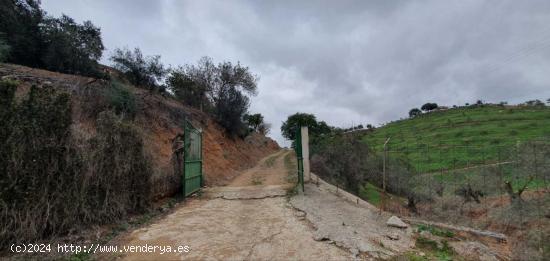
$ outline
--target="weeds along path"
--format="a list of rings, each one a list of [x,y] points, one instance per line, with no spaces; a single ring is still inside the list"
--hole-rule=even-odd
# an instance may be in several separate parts
[[[285,158],[291,151],[282,150],[263,159],[257,166],[242,173],[228,186],[207,189],[202,196],[188,200],[186,203],[164,218],[146,227],[133,231],[119,240],[121,246],[171,246],[173,250],[179,246],[189,246],[189,253],[131,253],[112,255],[104,259],[121,257],[126,260],[247,260],[348,260],[353,258],[350,252],[327,242],[314,240],[314,228],[304,219],[304,213],[293,208],[285,196],[289,186],[288,172],[285,166]]]

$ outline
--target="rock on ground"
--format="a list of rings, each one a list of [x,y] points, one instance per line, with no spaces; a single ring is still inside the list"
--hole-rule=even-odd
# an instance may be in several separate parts
[[[407,224],[402,221],[402,220],[395,216],[391,216],[387,221],[386,223],[387,225],[388,226],[400,228],[407,228],[408,226]]]

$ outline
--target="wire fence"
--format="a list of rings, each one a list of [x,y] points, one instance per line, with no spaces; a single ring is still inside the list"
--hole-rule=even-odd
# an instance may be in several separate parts
[[[514,145],[444,145],[430,146],[421,144],[392,146],[391,144],[383,151],[378,151],[384,158],[385,181],[388,191],[392,197],[383,197],[380,207],[404,216],[412,216],[436,222],[441,222],[504,233],[511,238],[513,259],[536,260],[550,260],[550,186],[550,139],[538,139],[527,142],[518,142]]]

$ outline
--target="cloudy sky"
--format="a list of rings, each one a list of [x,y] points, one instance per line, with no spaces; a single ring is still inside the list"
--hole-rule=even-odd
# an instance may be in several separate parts
[[[286,145],[280,134],[280,124],[287,116],[296,112],[314,113],[319,119],[340,127],[370,123],[377,125],[406,116],[409,109],[430,101],[445,105],[462,104],[480,99],[490,102],[506,101],[516,103],[531,99],[550,99],[550,1],[501,1],[464,0],[458,1],[386,1],[252,1],[104,0],[42,0],[42,6],[50,14],[56,16],[65,13],[78,21],[89,20],[102,29],[103,39],[107,49],[104,62],[115,47],[140,47],[145,54],[160,54],[164,63],[172,65],[195,63],[201,56],[210,56],[216,61],[240,61],[260,77],[258,95],[252,99],[251,112],[261,112],[273,126],[271,136],[281,144]]]

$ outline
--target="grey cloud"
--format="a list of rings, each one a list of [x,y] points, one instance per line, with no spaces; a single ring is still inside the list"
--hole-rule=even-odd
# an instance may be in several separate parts
[[[499,1],[493,0],[437,1],[187,1],[63,1],[43,0],[45,10],[55,14],[63,12],[80,20],[89,19],[102,28],[105,42],[110,49],[124,45],[141,47],[146,53],[161,54],[165,63],[173,64],[192,63],[206,54],[218,61],[224,60],[241,61],[261,76],[259,95],[253,100],[252,109],[263,113],[274,126],[272,134],[279,142],[283,141],[278,128],[287,115],[298,111],[315,113],[321,119],[333,125],[348,126],[352,123],[381,123],[406,116],[408,109],[428,101],[451,105],[478,100],[520,102],[527,99],[550,98],[550,61],[550,1]]]

